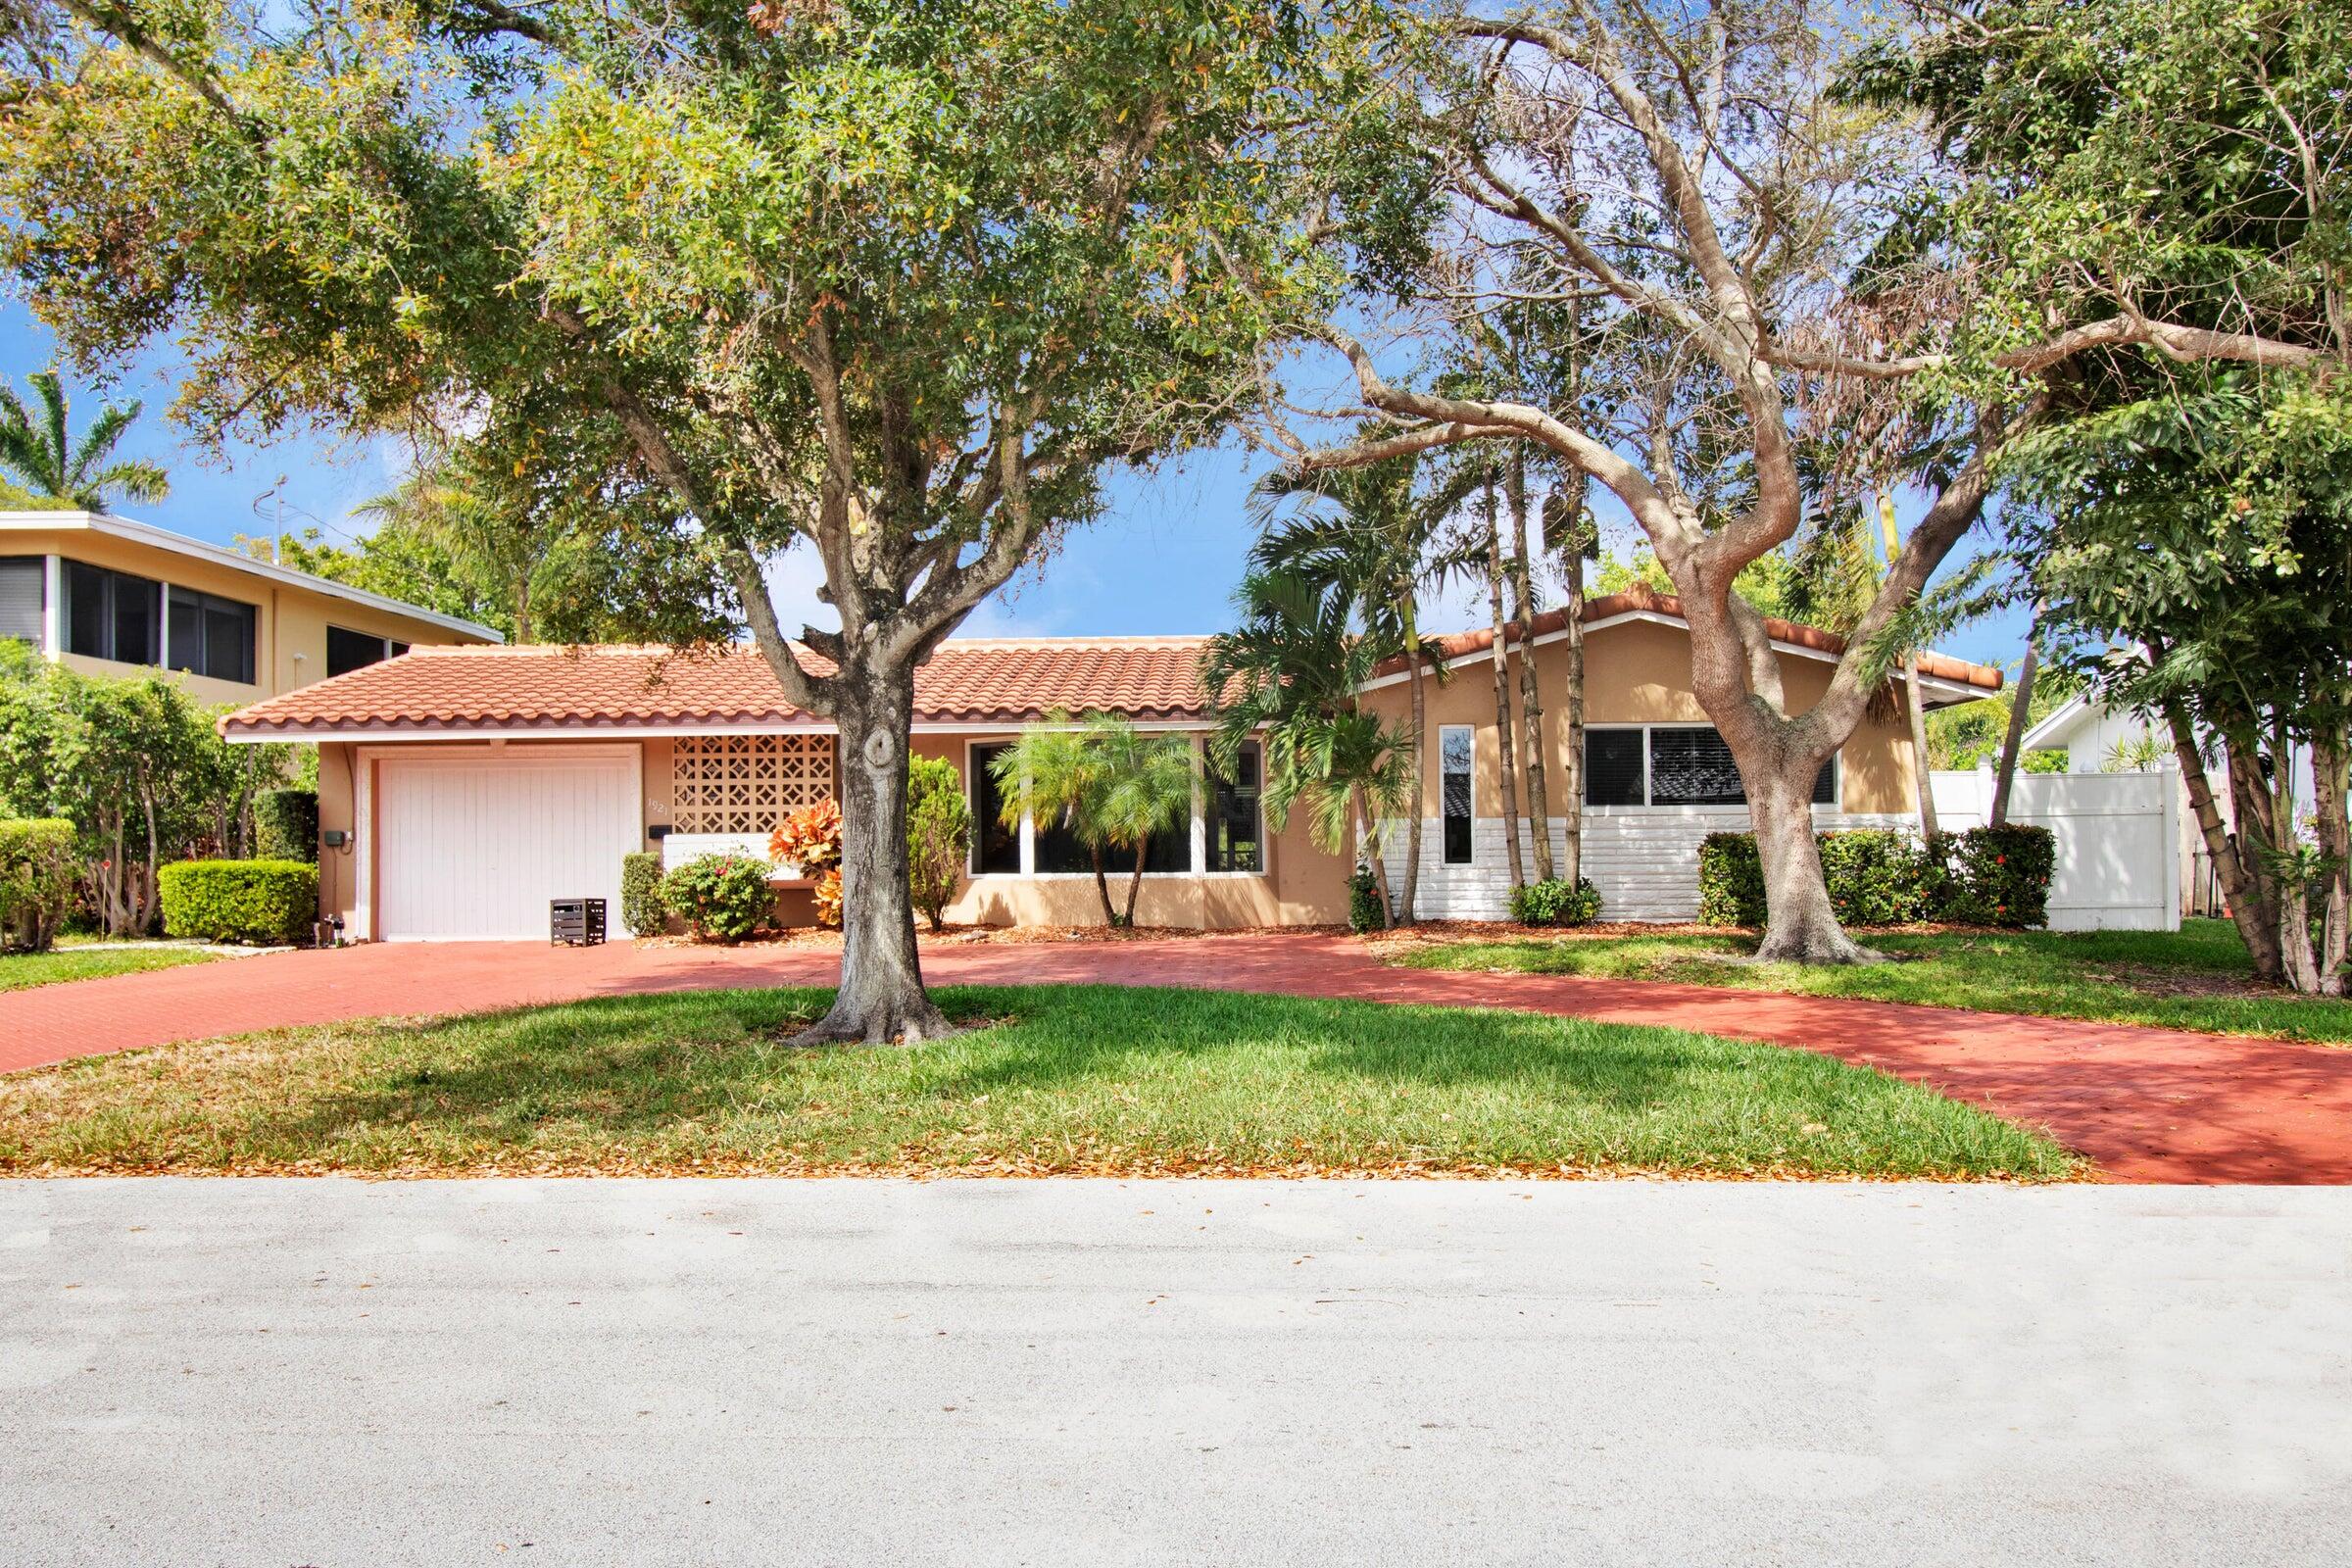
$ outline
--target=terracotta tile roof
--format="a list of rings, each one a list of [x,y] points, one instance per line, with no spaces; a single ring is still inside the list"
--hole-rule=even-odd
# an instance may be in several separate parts
[[[648,646],[428,647],[249,706],[221,721],[222,734],[258,737],[397,729],[466,731],[522,729],[697,728],[820,722],[791,706],[761,657],[749,647],[698,654]],[[1056,709],[1114,711],[1145,722],[1205,717],[1198,671],[1203,637],[948,640],[916,673],[916,721],[992,724],[1030,722]]]
[[[1626,592],[1588,599],[1583,619],[1590,623],[1631,613],[1645,612],[1683,620],[1681,599],[1638,586]],[[1922,675],[1989,692],[2000,690],[2005,678],[2001,670],[1932,652],[1918,654],[1917,664]],[[1833,655],[1844,653],[1844,639],[1819,628],[1770,617],[1766,619],[1768,634],[1777,641]],[[1437,639],[1448,660],[1491,650],[1494,639],[1490,628],[1452,634]],[[1567,621],[1564,608],[1540,612],[1533,623],[1538,639],[1563,629]],[[1379,667],[1384,674],[1403,669],[1402,661],[1391,661]]]

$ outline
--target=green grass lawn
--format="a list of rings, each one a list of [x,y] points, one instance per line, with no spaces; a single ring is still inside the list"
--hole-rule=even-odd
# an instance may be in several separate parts
[[[134,947],[97,943],[63,945],[49,953],[0,955],[0,992],[75,980],[177,966],[216,959],[217,955],[185,949]]]
[[[1864,934],[1867,944],[1908,961],[1838,969],[1748,962],[1756,939],[1736,933],[1574,937],[1444,943],[1396,953],[1395,961],[1416,967],[1590,975],[1856,998],[2336,1043],[2352,1042],[2352,1002],[2296,996],[2281,989],[2254,986],[2236,928],[2226,920],[2196,919],[2172,932]]]
[[[0,1173],[353,1171],[409,1174],[478,1172],[1191,1174],[1669,1172],[1698,1174],[2059,1179],[2082,1174],[2080,1162],[2051,1141],[1913,1085],[1821,1055],[1663,1030],[1487,1012],[1120,987],[949,988],[939,998],[952,1016],[988,1025],[921,1048],[794,1050],[779,1041],[829,1000],[822,990],[717,991],[606,1000],[442,1021],[343,1024],[95,1058],[0,1078]]]

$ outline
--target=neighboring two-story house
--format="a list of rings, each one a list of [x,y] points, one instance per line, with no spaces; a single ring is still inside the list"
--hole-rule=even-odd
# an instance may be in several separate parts
[[[112,514],[0,511],[0,638],[22,639],[48,657],[83,672],[123,675],[159,670],[180,672],[189,695],[207,704],[251,704],[406,653],[412,646],[496,643],[502,639],[492,628],[290,569]]]

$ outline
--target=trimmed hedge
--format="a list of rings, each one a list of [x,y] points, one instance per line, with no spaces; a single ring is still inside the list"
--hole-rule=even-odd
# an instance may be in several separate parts
[[[166,864],[156,877],[166,932],[171,936],[208,941],[257,945],[291,943],[306,938],[317,915],[318,872],[316,865],[280,859],[194,860]]]
[[[1512,888],[1508,900],[1513,920],[1527,926],[1577,926],[1591,923],[1598,917],[1602,900],[1597,890],[1589,879],[1580,879],[1573,887],[1563,879],[1553,878]]]
[[[0,819],[0,952],[44,952],[52,946],[60,922],[72,910],[76,871],[74,822],[63,818]]]
[[[2055,860],[2054,835],[2043,827],[2011,824],[1998,828],[1979,828],[1960,835],[1954,851],[1956,895],[1950,902],[1950,918],[1981,924],[2018,928],[2037,928],[2046,924],[2047,896]]]
[[[767,860],[755,857],[711,854],[694,858],[667,873],[661,883],[660,894],[664,906],[684,920],[698,940],[736,943],[768,925],[775,912],[775,895],[768,879],[773,868]]]
[[[662,897],[661,885],[664,874],[662,857],[659,852],[638,852],[623,856],[620,882],[621,919],[633,935],[641,937],[661,935],[666,926],[667,910]]]
[[[1715,832],[1701,840],[1698,858],[1700,904],[1698,918],[1704,924],[1722,926],[1760,926],[1765,922],[1766,893],[1759,853],[1752,833]]]
[[[1846,830],[1818,835],[1824,872],[1834,910],[1841,923],[1854,926],[1895,925],[1936,919],[2023,929],[2045,924],[2047,888],[2054,860],[2054,838],[2045,827],[2011,825],[1998,829],[1981,828],[1946,837],[1940,860],[1910,835],[1886,830]],[[1760,859],[1752,833],[1714,833],[1703,839],[1699,854],[1700,920],[1706,924],[1759,927],[1767,922],[1766,897]]]
[[[287,788],[259,792],[253,800],[256,858],[317,863],[318,856],[318,800],[314,790]]]

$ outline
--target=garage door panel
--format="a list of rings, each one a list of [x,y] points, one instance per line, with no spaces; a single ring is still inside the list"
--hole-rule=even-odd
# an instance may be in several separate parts
[[[383,760],[377,774],[379,932],[388,940],[546,940],[551,898],[604,897],[617,928],[620,858],[638,847],[641,836],[633,758],[624,753],[538,758],[396,758]]]

